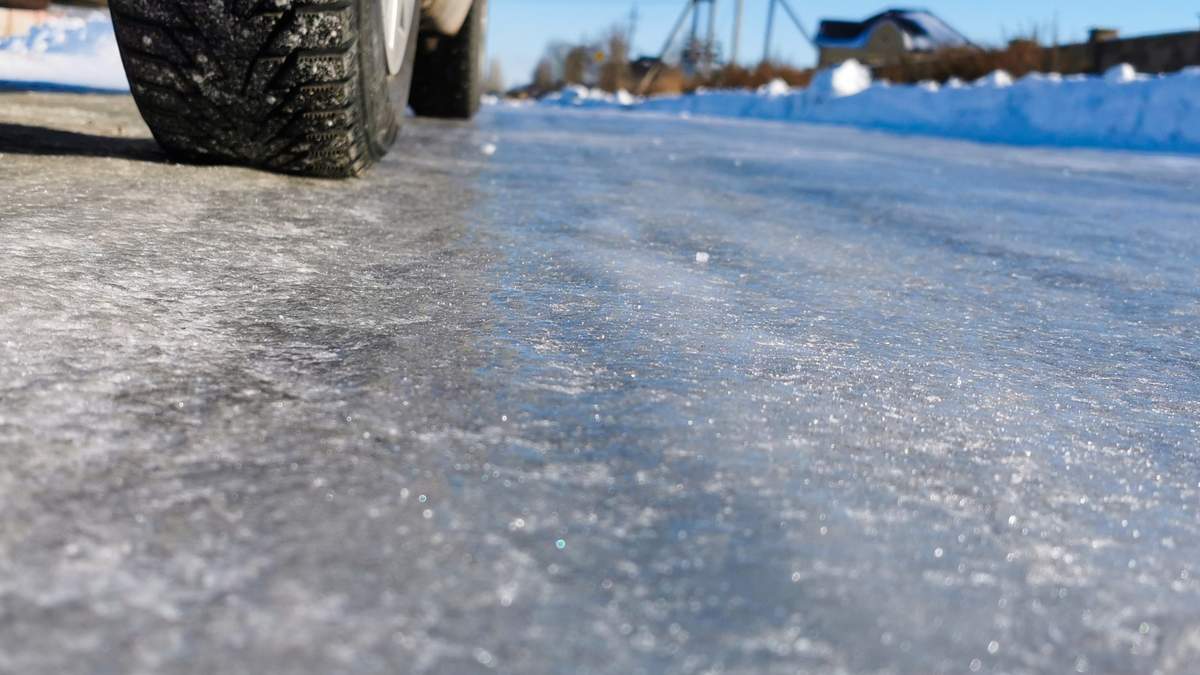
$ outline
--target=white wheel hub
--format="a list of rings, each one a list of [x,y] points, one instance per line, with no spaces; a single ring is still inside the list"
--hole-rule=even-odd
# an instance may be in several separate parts
[[[410,32],[416,30],[417,4],[418,0],[382,0],[382,9],[385,45],[387,56],[387,62],[389,74],[395,75],[403,69]]]

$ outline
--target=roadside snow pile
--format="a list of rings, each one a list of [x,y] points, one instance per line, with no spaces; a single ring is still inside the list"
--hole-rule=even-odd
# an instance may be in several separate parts
[[[612,94],[599,89],[591,89],[578,85],[569,85],[560,91],[548,95],[540,101],[549,104],[576,107],[628,107],[636,105],[640,100],[624,90]]]
[[[941,85],[932,82],[901,86],[872,80],[868,69],[852,60],[835,68],[818,73],[809,89],[792,89],[776,81],[756,91],[706,91],[684,96],[641,99],[582,89],[542,100],[545,104],[595,108],[619,108],[671,114],[779,120],[848,125],[865,128],[1021,144],[1042,144],[1191,152],[1200,152],[1200,67],[1162,76],[1138,74],[1128,65],[1116,66],[1100,77],[1035,74],[1016,80],[1001,70],[970,84],[954,80]]]
[[[113,91],[128,91],[128,84],[122,67],[110,17],[107,12],[94,10],[55,10],[23,35],[0,38],[0,85],[72,90]]]
[[[872,84],[872,78],[870,70],[855,60],[850,60],[837,67],[820,71],[813,77],[813,81],[805,92],[809,100],[815,102],[824,101],[856,95],[870,88]],[[787,84],[777,80],[778,83]]]
[[[756,90],[758,94],[772,97],[776,97],[786,95],[790,93],[791,89],[787,82],[781,79],[776,79]]]

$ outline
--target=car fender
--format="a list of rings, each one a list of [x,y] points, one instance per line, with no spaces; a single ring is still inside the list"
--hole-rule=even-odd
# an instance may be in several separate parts
[[[423,27],[431,28],[445,35],[456,35],[463,25],[472,5],[472,0],[422,0],[422,19]]]
[[[46,10],[49,5],[49,0],[0,0],[0,9]]]

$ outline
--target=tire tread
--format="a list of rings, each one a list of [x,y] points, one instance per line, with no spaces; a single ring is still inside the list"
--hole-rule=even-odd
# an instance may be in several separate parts
[[[303,175],[341,177],[358,175],[376,159],[368,137],[366,114],[361,99],[357,3],[340,0],[110,0],[116,34],[135,99],[156,139],[171,154],[194,162],[243,164]]]

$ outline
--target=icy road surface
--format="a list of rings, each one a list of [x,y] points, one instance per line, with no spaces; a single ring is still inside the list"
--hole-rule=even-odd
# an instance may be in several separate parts
[[[0,96],[0,672],[73,674],[181,673],[578,674],[1082,673],[1192,675],[1200,652],[1200,159],[1149,155],[1012,148],[812,127],[545,110],[488,109],[476,127],[412,123],[399,150],[363,181],[315,182],[236,169],[163,164],[127,100]]]

